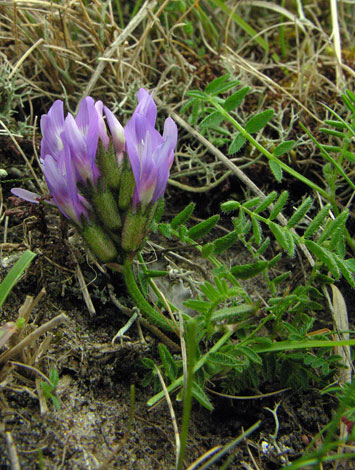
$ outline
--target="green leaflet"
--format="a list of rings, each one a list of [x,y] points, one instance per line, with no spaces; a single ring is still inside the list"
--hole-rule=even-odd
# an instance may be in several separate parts
[[[217,239],[213,242],[214,250],[213,249],[214,254],[220,254],[235,244],[235,242],[239,240],[239,235],[237,231],[233,231],[228,234],[222,237]]]
[[[296,226],[304,217],[307,212],[310,208],[312,204],[312,199],[308,196],[302,203],[301,205],[294,213],[288,221],[287,226],[288,228],[292,228]]]
[[[192,240],[196,240],[208,234],[214,227],[218,222],[220,217],[219,215],[215,215],[213,216],[212,216],[208,219],[194,226],[188,230],[187,234]]]
[[[295,142],[294,140],[289,140],[291,141],[287,141],[283,142],[276,147],[273,152],[274,157],[278,157],[290,151],[294,146]]]
[[[281,182],[283,174],[283,172],[282,168],[277,160],[269,160],[268,163],[271,170],[275,178],[278,182]]]
[[[221,353],[217,352],[215,353],[211,353],[209,356],[208,361],[212,362],[219,365],[219,366],[226,367],[234,367],[239,366],[244,363],[239,359],[238,359],[231,354]]]
[[[176,363],[173,357],[168,349],[165,345],[165,344],[160,343],[158,346],[158,351],[166,374],[169,378],[172,383],[177,377],[178,370],[177,367]]]
[[[257,114],[250,119],[245,126],[246,133],[247,132],[251,134],[256,133],[263,129],[273,116],[274,112],[272,109],[269,109]]]
[[[236,135],[229,147],[228,151],[228,155],[231,155],[238,152],[244,145],[246,141],[246,138],[240,133]]]
[[[248,86],[241,89],[226,99],[223,105],[224,109],[229,112],[235,110],[236,108],[240,106],[250,89]]]
[[[262,360],[260,356],[256,353],[255,352],[252,348],[244,346],[238,346],[237,349],[237,351],[243,353],[251,362],[262,365]]]
[[[312,254],[313,254],[327,266],[336,279],[339,279],[340,273],[337,263],[334,256],[330,251],[314,242],[311,240],[305,240],[305,244]]]
[[[328,204],[322,208],[314,218],[307,228],[304,233],[304,238],[307,238],[314,234],[320,227],[324,220],[327,216],[331,207],[331,204]]]
[[[289,246],[289,239],[286,234],[285,230],[280,226],[279,225],[274,223],[275,222],[269,222],[269,227],[277,241],[284,250],[288,252],[290,247]]]
[[[263,199],[259,206],[258,205],[254,211],[256,214],[263,212],[277,197],[277,193],[276,191],[272,191],[271,193],[267,195],[265,199]]]
[[[198,384],[194,381],[192,385],[192,394],[195,399],[203,406],[209,411],[213,411],[214,407],[213,405],[204,391]]]
[[[228,81],[231,75],[227,74],[222,76],[215,79],[207,85],[205,89],[205,93],[206,93],[213,96],[220,94],[236,86],[240,83],[238,80],[234,80]]]
[[[329,238],[333,239],[333,238],[340,230],[341,234],[344,230],[347,219],[349,214],[349,210],[344,210],[343,212],[339,214],[336,218],[327,224],[324,230],[318,240],[319,245]]]
[[[254,240],[257,245],[261,245],[260,244],[262,241],[262,231],[260,222],[254,217],[252,219],[252,225]]]
[[[250,264],[239,265],[232,267],[230,271],[236,278],[241,279],[248,279],[258,274],[267,268],[269,262],[265,261],[257,261],[257,262]]]
[[[192,202],[186,206],[181,212],[174,217],[170,224],[170,226],[174,229],[175,229],[180,225],[185,224],[192,214],[194,210],[196,204]]]
[[[289,194],[288,191],[283,191],[277,200],[274,204],[274,206],[271,211],[269,218],[271,220],[277,217],[277,216],[282,210],[286,203],[288,199]]]
[[[224,120],[224,116],[218,111],[214,111],[203,119],[200,124],[200,128],[202,129],[210,127],[216,127]]]
[[[243,304],[232,307],[226,307],[218,310],[211,314],[211,321],[218,322],[224,320],[234,322],[238,318],[245,314],[252,314],[256,312],[257,307],[253,305],[247,304]]]

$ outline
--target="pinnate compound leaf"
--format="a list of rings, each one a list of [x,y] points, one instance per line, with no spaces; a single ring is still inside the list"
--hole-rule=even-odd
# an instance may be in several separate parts
[[[274,160],[269,160],[268,163],[269,167],[273,174],[273,175],[278,182],[281,182],[283,174],[283,171],[281,166],[278,161]]]
[[[240,133],[236,135],[236,136],[229,147],[228,151],[228,155],[231,155],[238,152],[244,145],[246,141],[246,138],[242,135]]]
[[[230,271],[237,279],[248,279],[252,277],[253,277],[266,269],[268,265],[268,261],[257,261],[257,262],[249,264],[239,265],[232,267]]]
[[[218,111],[214,111],[203,119],[200,124],[200,129],[211,127],[216,127],[224,120],[224,116]]]
[[[192,214],[194,210],[196,204],[192,202],[186,206],[181,212],[174,217],[170,224],[173,229],[175,229],[180,225],[185,224]]]
[[[294,140],[289,140],[291,141],[287,141],[283,142],[276,147],[273,152],[274,157],[278,157],[290,151],[294,146],[295,142]]]
[[[310,208],[312,204],[312,199],[309,197],[304,200],[300,206],[294,213],[288,221],[287,226],[288,228],[292,228],[296,226],[304,217]]]
[[[218,222],[219,220],[219,215],[216,215],[212,216],[208,219],[192,227],[188,230],[187,234],[192,240],[196,240],[208,234]]]
[[[316,243],[311,240],[305,240],[305,244],[310,251],[315,256],[326,265],[329,270],[334,276],[338,280],[340,276],[340,272],[334,255],[330,251]]]
[[[238,91],[226,99],[224,104],[223,106],[225,110],[229,112],[230,111],[234,110],[238,107],[240,106],[250,89],[251,88],[247,86]]]
[[[245,130],[249,133],[251,134],[256,133],[263,129],[273,116],[274,112],[271,108],[262,112],[254,116],[249,120],[245,126]]]

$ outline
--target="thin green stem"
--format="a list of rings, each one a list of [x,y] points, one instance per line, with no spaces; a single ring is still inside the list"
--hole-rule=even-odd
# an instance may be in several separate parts
[[[198,322],[195,318],[186,323],[186,335],[187,355],[186,382],[184,390],[184,395],[183,416],[180,437],[180,449],[178,457],[177,470],[182,470],[183,466],[183,461],[185,453],[188,436],[189,423],[191,414],[192,402],[192,393],[194,373],[194,367],[196,360],[196,352],[198,332],[197,328]]]
[[[123,277],[129,293],[136,305],[140,310],[143,315],[150,323],[159,327],[166,331],[174,331],[175,329],[171,321],[167,320],[164,316],[153,308],[145,298],[141,292],[138,286],[134,276],[132,264],[132,260],[127,257],[122,267],[122,271]]]
[[[276,161],[281,168],[286,172],[293,176],[316,191],[317,191],[327,200],[329,200],[329,196],[327,192],[319,186],[290,167],[271,153],[260,144],[219,104],[214,97],[209,97],[208,100],[240,133],[244,137],[258,150],[266,157],[270,160]]]

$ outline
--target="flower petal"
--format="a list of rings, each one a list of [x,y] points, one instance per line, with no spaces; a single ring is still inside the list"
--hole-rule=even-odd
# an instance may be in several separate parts
[[[98,116],[98,131],[99,137],[101,141],[104,146],[106,151],[108,152],[110,139],[107,133],[105,122],[103,118],[103,105],[102,101],[97,101],[95,104],[95,108],[97,112]]]
[[[125,150],[126,141],[125,136],[124,129],[112,112],[105,106],[104,108],[105,116],[106,114],[107,123],[111,133],[114,147],[117,155],[121,159],[123,155],[122,154]]]
[[[49,110],[48,114],[43,115],[41,118],[41,130],[42,134],[41,149],[41,159],[44,159],[45,156],[49,154],[56,158],[63,148],[63,145],[60,136],[64,129],[64,121],[63,102],[60,100],[56,100]]]
[[[11,193],[20,198],[32,203],[39,203],[41,196],[37,194],[27,190],[20,188],[11,188]]]

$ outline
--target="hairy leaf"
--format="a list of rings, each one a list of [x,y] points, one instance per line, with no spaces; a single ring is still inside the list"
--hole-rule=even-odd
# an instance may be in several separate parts
[[[330,251],[314,242],[311,240],[305,240],[305,244],[312,254],[313,254],[326,265],[329,270],[334,276],[338,280],[340,276],[339,268],[334,256]]]
[[[289,194],[288,191],[283,191],[275,203],[274,206],[271,211],[269,218],[271,220],[277,217],[278,215],[282,210],[286,203],[288,199]]]
[[[224,119],[224,116],[218,111],[214,111],[203,119],[200,124],[200,129],[211,127],[215,127],[219,125]]]
[[[288,221],[287,226],[288,228],[292,228],[296,226],[304,217],[310,208],[312,204],[312,199],[308,196],[302,203],[300,206],[294,213]]]
[[[283,170],[278,161],[274,160],[269,160],[268,162],[270,169],[272,172],[275,178],[278,182],[281,182],[283,174]]]
[[[267,268],[269,262],[265,261],[257,261],[257,262],[249,264],[239,265],[232,267],[230,271],[236,278],[241,279],[248,279],[258,274]]]
[[[176,229],[179,225],[184,224],[185,224],[192,214],[194,210],[196,204],[192,202],[186,206],[181,212],[174,217],[170,224],[173,229]]]
[[[210,412],[213,411],[214,407],[213,405],[204,391],[196,382],[193,382],[192,389],[192,394],[195,399]]]
[[[231,155],[238,152],[244,145],[246,141],[246,139],[243,135],[239,133],[236,136],[229,147],[228,151],[228,155]]]
[[[254,314],[257,308],[255,305],[246,304],[243,304],[232,307],[227,307],[214,311],[211,316],[211,320],[216,322],[223,321],[227,320],[227,323],[233,322],[242,316],[246,314]]]
[[[235,231],[233,231],[228,234],[222,237],[217,239],[213,242],[214,248],[214,253],[216,254],[220,254],[232,246],[239,238],[239,234]]]
[[[277,241],[284,250],[288,252],[290,248],[289,243],[289,239],[285,233],[285,231],[280,225],[273,223],[275,222],[269,222],[269,227]]]
[[[168,349],[165,345],[165,344],[160,343],[158,346],[158,350],[164,369],[166,374],[169,378],[172,383],[177,377],[178,370],[177,367],[176,363],[173,357]]]
[[[254,217],[252,219],[252,223],[253,235],[255,243],[259,246],[262,241],[262,231],[260,222]]]
[[[254,212],[257,214],[265,210],[277,197],[277,193],[276,191],[272,191],[271,193],[267,195],[265,199],[261,201],[260,205],[254,209]]]
[[[294,140],[289,140],[291,141],[287,141],[283,142],[276,147],[273,152],[274,157],[278,157],[290,151],[294,146],[295,142]]]
[[[220,217],[219,215],[216,215],[212,216],[208,219],[194,226],[189,229],[187,234],[192,240],[196,240],[208,234],[218,222]]]
[[[245,126],[245,130],[250,134],[259,132],[262,128],[263,129],[273,116],[274,112],[272,109],[269,109],[257,114],[250,119]]]
[[[236,108],[240,106],[250,89],[251,88],[247,86],[238,91],[226,99],[224,104],[223,106],[225,110],[229,112],[236,109]]]
[[[305,231],[303,237],[308,238],[314,234],[320,227],[324,220],[327,216],[331,207],[331,204],[328,204],[322,208],[314,218],[309,225]]]

